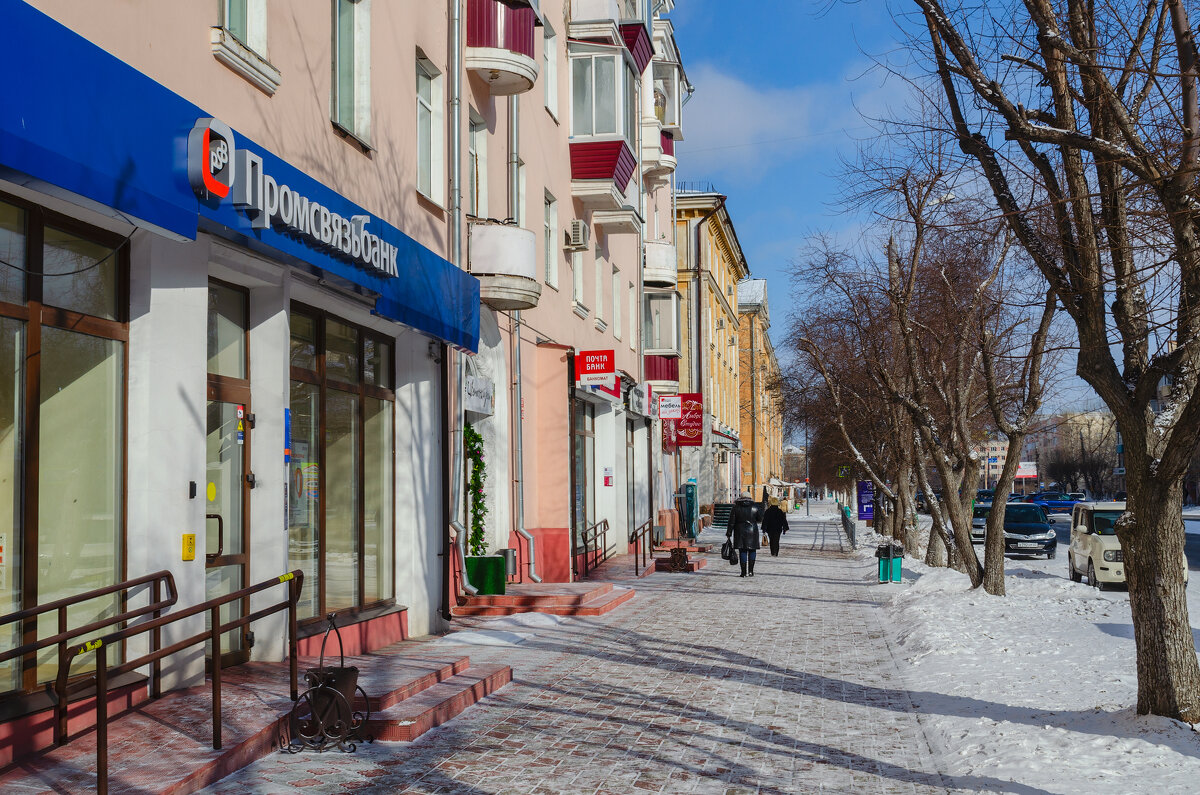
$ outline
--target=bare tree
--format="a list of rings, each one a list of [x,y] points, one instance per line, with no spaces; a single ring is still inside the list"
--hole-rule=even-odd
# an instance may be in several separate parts
[[[1138,711],[1200,722],[1200,671],[1187,613],[1183,559],[1182,478],[1200,437],[1200,210],[1196,179],[1200,156],[1197,48],[1183,0],[1064,0],[1024,0],[982,10],[977,4],[914,0],[923,21],[921,48],[929,54],[948,113],[947,123],[962,152],[975,160],[1009,228],[1061,300],[1079,335],[1078,373],[1113,411],[1123,436],[1129,493],[1126,513],[1118,523],[1133,616],[1138,672]]]

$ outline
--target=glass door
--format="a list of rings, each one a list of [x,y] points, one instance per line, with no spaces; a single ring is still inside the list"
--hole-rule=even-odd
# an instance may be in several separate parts
[[[206,600],[234,593],[247,585],[248,559],[248,516],[253,476],[249,471],[252,416],[249,410],[248,350],[247,345],[248,295],[240,289],[214,281],[210,283],[208,322],[208,386],[206,451],[205,504]],[[223,667],[240,663],[249,659],[248,627],[241,627],[222,634],[220,663]],[[225,623],[247,615],[248,599],[242,599],[221,607],[221,622]],[[212,649],[205,648],[211,666]],[[210,614],[206,613],[206,629],[210,626]]]

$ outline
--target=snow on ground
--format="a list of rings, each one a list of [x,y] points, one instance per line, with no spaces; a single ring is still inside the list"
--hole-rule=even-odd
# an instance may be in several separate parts
[[[950,775],[986,776],[1014,782],[1013,792],[1089,793],[1196,792],[1200,781],[1200,734],[1186,723],[1136,714],[1136,672],[1128,593],[1102,591],[1068,580],[1064,548],[1055,560],[1008,558],[1005,598],[970,590],[966,575],[905,559],[903,585],[872,585],[895,591],[886,601],[893,650],[936,751]],[[1194,636],[1200,641],[1200,584],[1189,589],[1189,613]],[[875,545],[865,542],[857,554],[870,559]]]

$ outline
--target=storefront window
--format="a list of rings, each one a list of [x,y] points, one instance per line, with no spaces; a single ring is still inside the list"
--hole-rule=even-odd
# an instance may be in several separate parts
[[[46,227],[44,231],[44,256],[43,301],[48,305],[110,320],[116,320],[118,307],[117,256],[111,248],[53,227]]]
[[[585,401],[575,401],[575,450],[574,473],[575,484],[574,507],[575,527],[577,543],[581,548],[585,531],[594,524],[594,501],[592,495],[592,489],[594,482],[594,428],[595,408]]]
[[[329,612],[380,603],[394,597],[394,407],[391,342],[364,330],[306,307],[292,312],[291,471],[289,486],[289,567],[305,570],[303,617],[312,618]]]
[[[247,378],[245,321],[247,296],[245,292],[217,283],[211,283],[209,291],[208,324],[208,365],[207,370],[209,374],[241,379]]]
[[[24,384],[24,322],[0,317],[0,613],[10,613],[21,609],[21,563],[22,559],[21,514],[22,391]],[[20,659],[0,664],[0,692],[20,687]],[[19,623],[13,623],[0,636],[6,648],[14,648],[19,644],[21,628]]]
[[[22,209],[0,202],[0,300],[12,303],[24,303],[26,294],[24,269],[26,260],[25,244],[26,238],[25,228],[26,222],[26,214]]]

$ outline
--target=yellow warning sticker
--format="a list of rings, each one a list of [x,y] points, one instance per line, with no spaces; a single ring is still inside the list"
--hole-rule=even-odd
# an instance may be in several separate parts
[[[286,582],[291,580],[295,577],[293,573],[290,572],[278,577],[280,583]]]
[[[206,491],[208,501],[212,502],[216,500],[216,486],[215,482],[208,482]]]

